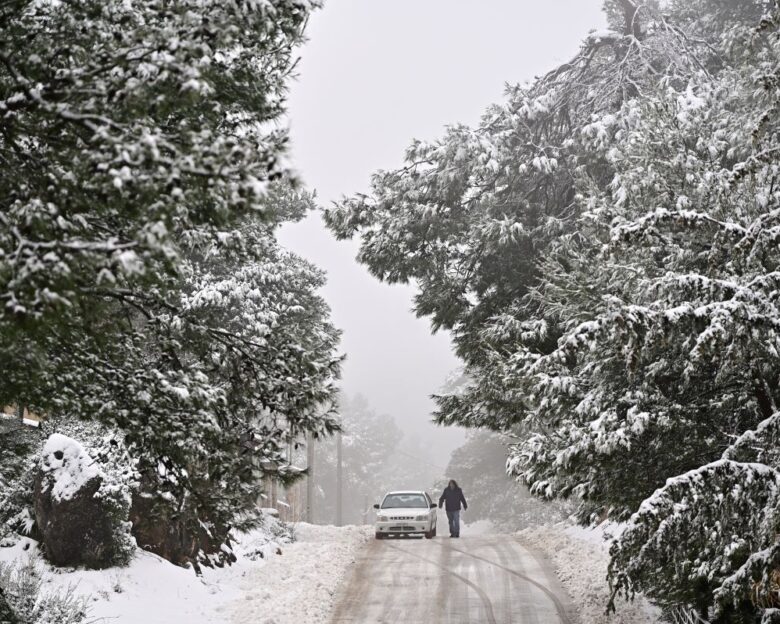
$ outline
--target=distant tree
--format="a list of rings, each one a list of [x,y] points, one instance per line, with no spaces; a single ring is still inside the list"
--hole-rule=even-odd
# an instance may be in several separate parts
[[[557,502],[542,501],[532,496],[527,487],[513,483],[513,477],[506,472],[506,451],[514,438],[483,430],[474,430],[469,433],[464,444],[453,452],[445,475],[455,479],[466,494],[469,504],[468,521],[489,521],[494,527],[511,532],[528,527],[564,519],[572,513],[570,508]]]
[[[370,405],[365,397],[359,394],[351,397],[341,392],[338,401],[339,424],[342,430],[343,492],[343,519],[345,524],[360,524],[367,520],[366,510],[392,485],[395,454],[403,434],[391,417],[377,413]],[[336,471],[337,459],[336,438],[332,437],[317,446],[315,469],[318,498],[315,509],[317,522],[331,524],[336,521]]]

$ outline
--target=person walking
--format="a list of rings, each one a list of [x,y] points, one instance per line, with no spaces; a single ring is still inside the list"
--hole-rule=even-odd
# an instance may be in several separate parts
[[[468,506],[461,488],[457,484],[455,480],[450,480],[439,499],[439,508],[446,504],[445,508],[449,524],[450,538],[459,538],[460,528],[460,516],[461,504],[465,511]]]

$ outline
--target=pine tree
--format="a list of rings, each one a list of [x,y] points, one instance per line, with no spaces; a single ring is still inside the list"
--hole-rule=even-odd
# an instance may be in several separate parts
[[[334,353],[338,336],[316,291],[324,278],[317,269],[279,247],[274,234],[279,222],[302,217],[312,200],[294,189],[285,159],[286,132],[274,123],[283,115],[286,82],[295,66],[294,48],[316,0],[137,2],[82,0],[65,3],[36,3],[14,0],[0,8],[0,236],[0,404],[23,402],[50,416],[94,419],[121,432],[142,473],[141,490],[133,503],[146,509],[149,526],[165,526],[192,549],[175,555],[183,561],[221,557],[231,528],[246,528],[257,520],[254,505],[263,471],[272,468],[281,479],[294,476],[283,450],[288,440],[306,430],[325,435],[336,427],[329,406],[340,359]]]
[[[525,87],[511,90],[506,105],[490,109],[477,129],[453,128],[434,145],[413,144],[405,168],[374,177],[372,194],[347,200],[326,214],[337,236],[361,235],[360,258],[378,278],[391,282],[417,281],[416,311],[451,331],[471,382],[465,391],[439,397],[438,422],[511,431],[519,427],[535,432],[512,449],[508,467],[540,496],[579,499],[582,523],[609,517],[630,523],[612,551],[611,578],[617,590],[641,590],[662,605],[687,604],[717,622],[767,622],[777,617],[777,473],[773,453],[779,381],[777,320],[778,102],[777,3],[762,1],[699,0],[695,2],[608,2],[611,31],[588,36],[578,57]]]

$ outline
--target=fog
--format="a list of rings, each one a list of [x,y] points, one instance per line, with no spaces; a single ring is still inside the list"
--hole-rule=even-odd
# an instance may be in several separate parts
[[[449,123],[477,124],[485,107],[502,99],[505,83],[524,82],[568,59],[577,51],[577,42],[591,30],[605,27],[599,0],[327,0],[325,8],[314,15],[308,29],[309,42],[303,47],[298,80],[292,85],[289,104],[292,139],[292,160],[306,185],[317,192],[321,205],[356,192],[366,192],[373,171],[398,167],[412,138],[435,139]],[[462,431],[437,427],[429,421],[433,404],[430,397],[459,364],[446,333],[431,335],[428,320],[416,318],[411,310],[413,287],[381,284],[355,261],[357,244],[337,241],[325,230],[317,214],[301,223],[284,228],[281,242],[327,271],[328,283],[322,292],[331,307],[335,324],[343,330],[342,349],[348,356],[343,368],[342,387],[347,394],[363,394],[376,410],[393,416],[410,440],[418,442],[425,461],[445,466],[452,450],[464,440]]]

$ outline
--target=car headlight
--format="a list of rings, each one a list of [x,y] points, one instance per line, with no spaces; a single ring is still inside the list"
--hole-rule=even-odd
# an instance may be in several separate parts
[[[383,515],[379,515],[376,519],[380,522],[384,522],[388,521],[388,517]]]
[[[429,516],[427,515],[421,515],[416,517],[416,521],[424,521],[429,519]]]

